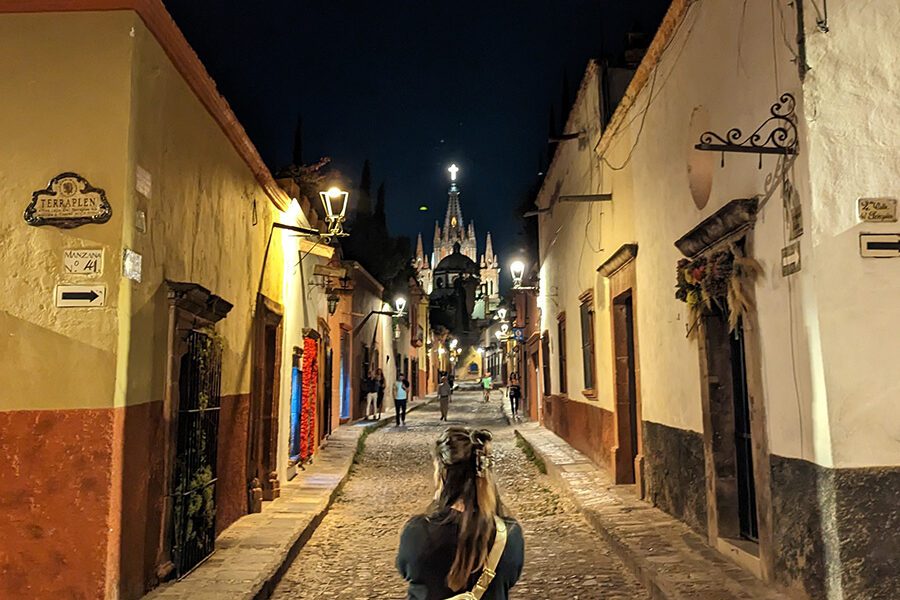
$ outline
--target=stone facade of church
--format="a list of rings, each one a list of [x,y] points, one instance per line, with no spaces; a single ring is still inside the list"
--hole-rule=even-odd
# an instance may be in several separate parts
[[[434,286],[434,267],[443,259],[453,253],[454,244],[459,244],[461,253],[480,266],[481,287],[472,317],[479,319],[483,318],[497,307],[500,299],[499,292],[500,260],[493,250],[490,231],[486,236],[484,253],[478,258],[475,228],[471,221],[466,225],[463,218],[460,201],[460,190],[456,181],[451,181],[448,193],[448,204],[443,229],[436,221],[433,242],[433,251],[429,254],[425,254],[421,232],[417,237],[416,254],[413,261],[418,280],[427,294],[431,294]]]

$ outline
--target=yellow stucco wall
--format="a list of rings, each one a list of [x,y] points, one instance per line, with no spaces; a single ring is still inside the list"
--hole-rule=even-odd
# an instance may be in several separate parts
[[[129,217],[141,209],[147,216],[147,233],[141,233],[130,223],[125,223],[123,243],[143,256],[142,283],[126,283],[132,293],[130,312],[121,316],[131,324],[126,405],[162,399],[167,319],[164,280],[198,283],[235,306],[217,328],[224,341],[223,395],[250,392],[250,343],[251,323],[267,239],[277,213],[247,166],[138,17],[133,17],[135,57],[132,74],[133,98],[127,197]],[[277,302],[282,302],[283,259],[280,232],[274,234],[260,291]],[[137,167],[151,174],[150,198],[135,190]],[[255,199],[257,223],[253,225]]]
[[[272,221],[279,215],[236,150],[135,13],[117,11],[100,13],[0,14],[0,193],[0,277],[5,282],[0,299],[0,355],[16,359],[0,361],[0,410],[91,408],[131,405],[163,399],[168,324],[165,279],[197,283],[235,305],[218,329],[225,343],[222,394],[249,393],[250,329],[265,248]],[[114,213],[110,222],[67,230],[26,225],[22,215],[33,191],[45,187],[51,176],[74,170],[105,191]],[[55,308],[54,287],[59,283],[105,283],[108,295],[105,308]],[[105,265],[100,277],[64,276],[62,258],[65,248],[103,248]],[[280,303],[283,274],[282,245],[275,232],[261,288],[262,293]],[[143,256],[142,282],[122,278],[122,249],[130,248]],[[149,198],[135,190],[137,165],[151,174],[152,183]],[[147,215],[146,233],[135,229],[134,215],[138,209]],[[78,32],[78,53],[72,51],[73,32]]]
[[[129,71],[133,40],[128,34],[134,17],[128,12],[62,14],[0,14],[0,149],[0,279],[3,283],[0,299],[0,378],[0,410],[10,410],[112,406],[116,359],[119,252],[125,201],[128,124],[131,89]],[[112,219],[104,225],[86,225],[72,230],[29,226],[22,217],[33,191],[44,188],[51,177],[67,171],[77,172],[105,191],[112,208]],[[54,287],[59,283],[79,283],[89,281],[108,285],[106,308],[58,308],[54,306]],[[105,253],[105,271],[99,278],[69,277],[63,274],[63,250],[67,248],[102,248]]]

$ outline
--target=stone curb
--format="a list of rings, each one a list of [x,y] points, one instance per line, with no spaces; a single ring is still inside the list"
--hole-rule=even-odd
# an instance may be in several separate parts
[[[660,569],[667,562],[652,552],[655,548],[643,548],[630,543],[623,534],[633,529],[633,524],[615,522],[616,510],[629,514],[626,520],[634,520],[637,511],[648,511],[647,527],[668,527],[668,523],[678,529],[681,523],[642,501],[620,503],[611,489],[606,490],[610,501],[586,502],[568,479],[574,474],[567,471],[542,449],[539,440],[531,440],[529,436],[541,432],[553,433],[530,421],[514,423],[505,404],[501,409],[506,420],[514,429],[515,435],[545,466],[547,473],[559,489],[573,500],[589,524],[604,540],[623,563],[644,586],[653,600],[689,600],[699,596],[684,589],[679,589],[671,575]],[[669,557],[686,569],[693,569],[699,556],[707,568],[703,574],[721,580],[722,586],[714,597],[703,591],[699,592],[703,598],[762,598],[783,600],[791,597],[785,590],[769,586],[722,557],[723,566],[716,565],[715,551],[697,538],[702,549],[690,556],[681,554],[677,543],[669,550]],[[689,533],[672,532],[683,542],[691,542],[683,536],[694,537]],[[580,463],[589,464],[596,473],[602,471],[585,457]],[[739,578],[747,577],[747,586],[733,576],[736,571]],[[572,464],[573,469],[580,472],[582,464]],[[583,456],[578,451],[571,449],[574,455]],[[764,587],[753,592],[756,585]]]
[[[269,563],[249,581],[242,582],[240,590],[229,590],[227,597],[236,600],[267,600],[288,569],[324,519],[344,486],[352,475],[353,467],[358,457],[364,450],[364,442],[360,444],[369,434],[393,422],[396,417],[392,414],[367,425],[349,424],[346,428],[360,427],[355,436],[340,441],[353,445],[353,450],[340,458],[340,478],[333,486],[327,496],[304,516],[310,519],[289,537],[281,547],[276,560]],[[163,600],[212,598],[216,593],[214,589],[207,593],[197,575],[199,570],[189,574],[182,580],[163,585],[149,592],[142,600]],[[408,408],[407,413],[412,412],[432,402],[436,398],[429,395]],[[214,560],[216,555],[214,553],[209,559]],[[246,514],[242,519],[254,516]],[[325,450],[326,444],[319,450]]]
[[[517,427],[514,431],[517,438],[530,448],[534,455],[542,460],[546,468],[547,473],[564,492],[576,501],[579,510],[594,530],[602,536],[619,558],[648,591],[652,600],[681,600],[685,597],[671,588],[658,572],[653,568],[649,562],[641,558],[634,552],[613,532],[606,526],[596,513],[587,509],[578,501],[577,496],[569,484],[562,476],[562,469],[527,439],[525,435]],[[507,420],[512,425],[511,419],[507,416]]]

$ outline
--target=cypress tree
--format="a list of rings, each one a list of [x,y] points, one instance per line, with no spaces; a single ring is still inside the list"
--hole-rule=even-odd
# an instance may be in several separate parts
[[[383,181],[379,187],[377,193],[377,197],[374,211],[374,215],[377,223],[382,227],[386,229],[385,195],[385,184]]]
[[[357,206],[357,210],[358,214],[371,214],[371,167],[370,162],[367,158],[364,163],[361,175],[359,187],[359,196]]]

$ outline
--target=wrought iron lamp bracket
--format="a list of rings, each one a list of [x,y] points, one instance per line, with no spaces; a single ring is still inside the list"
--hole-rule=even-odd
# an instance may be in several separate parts
[[[761,158],[763,154],[796,155],[798,151],[798,137],[795,110],[796,102],[792,93],[783,93],[777,102],[770,107],[770,116],[751,134],[745,137],[740,128],[732,128],[723,137],[713,131],[706,131],[700,137],[695,150],[722,152],[722,166],[724,166],[724,152],[753,153],[760,155],[759,168],[762,168]]]

